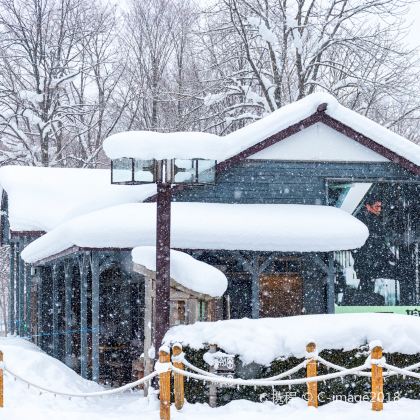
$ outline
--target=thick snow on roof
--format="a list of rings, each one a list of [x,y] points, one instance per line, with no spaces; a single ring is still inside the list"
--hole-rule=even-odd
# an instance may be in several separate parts
[[[281,108],[261,119],[221,138],[214,135],[203,133],[181,133],[129,132],[120,133],[110,136],[104,143],[104,149],[107,155],[112,159],[124,157],[132,157],[144,159],[185,158],[202,158],[215,159],[221,161],[236,155],[252,146],[316,113],[319,105],[325,103],[327,104],[326,114],[348,126],[398,155],[420,166],[420,146],[419,146],[364,116],[343,106],[332,96],[326,93],[314,93]]]
[[[237,204],[193,203],[172,203],[171,244],[172,248],[189,249],[210,249],[306,252],[344,250],[357,248],[363,245],[368,236],[368,228],[354,217],[339,209],[333,207],[308,205]],[[22,253],[22,257],[28,262],[35,262],[61,252],[73,246],[99,248],[133,248],[137,246],[154,246],[156,226],[156,203],[141,203],[116,206],[78,217],[62,225],[30,244]]]
[[[400,352],[406,354],[413,354],[420,353],[420,317],[392,314],[375,314],[366,314],[304,315],[294,317],[251,319],[241,319],[211,322],[201,322],[186,326],[179,326],[171,328],[166,335],[164,340],[166,344],[178,342],[198,350],[209,344],[215,344],[228,353],[238,355],[245,364],[254,362],[265,365],[282,356],[304,357],[306,344],[312,341],[316,343],[318,351],[325,349],[337,349],[352,350],[376,340],[380,340],[385,352]]]
[[[9,218],[11,231],[49,231],[65,221],[85,213],[118,204],[142,201],[156,192],[156,185],[127,186],[112,185],[110,179],[110,170],[67,168],[55,168],[12,166],[0,167],[0,185],[8,193]]]
[[[230,146],[226,158],[230,157],[254,145],[300,121],[310,116],[316,112],[319,105],[323,103],[327,104],[326,114],[348,126],[395,153],[420,166],[420,146],[419,146],[379,124],[362,115],[339,104],[337,100],[332,96],[326,93],[313,93],[300,100],[285,106],[275,111],[268,116],[230,134],[225,137]]]
[[[193,291],[215,297],[219,297],[223,295],[227,288],[228,282],[226,277],[223,272],[208,264],[197,260],[188,254],[175,250],[171,250],[170,261],[170,274],[171,278],[181,285]],[[150,246],[135,247],[132,251],[132,256],[133,262],[141,265],[152,271],[156,271],[156,247]]]
[[[221,153],[223,145],[223,141],[219,136],[207,133],[195,132],[182,132],[164,133],[145,131],[132,131],[113,134],[104,141],[103,146],[105,152],[110,159],[115,159],[127,157],[142,159],[169,159],[176,158],[183,159],[198,158],[219,160],[222,156]]]

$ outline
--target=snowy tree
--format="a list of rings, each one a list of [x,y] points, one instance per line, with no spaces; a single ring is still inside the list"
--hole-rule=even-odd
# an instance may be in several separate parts
[[[208,68],[212,70],[213,84],[203,102],[213,111],[212,117],[218,118],[223,130],[233,130],[282,106],[317,90],[324,90],[330,92],[346,105],[380,122],[396,127],[400,121],[409,118],[419,119],[419,100],[412,95],[412,86],[418,86],[417,55],[402,46],[404,31],[402,16],[410,0],[331,0],[327,1],[311,0],[224,0],[209,7],[201,41],[208,47]]]

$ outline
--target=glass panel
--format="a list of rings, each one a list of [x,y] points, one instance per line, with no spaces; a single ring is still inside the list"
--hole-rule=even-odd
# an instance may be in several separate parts
[[[198,180],[197,180],[199,184],[204,184],[215,183],[216,169],[216,161],[212,160],[197,159],[198,176]]]
[[[132,182],[132,159],[128,158],[123,158],[119,159],[112,160],[112,183],[128,183]]]
[[[174,183],[180,183],[193,184],[195,181],[195,172],[194,161],[190,159],[174,159]]]
[[[134,181],[140,183],[151,183],[155,182],[155,160],[135,160],[134,173]]]

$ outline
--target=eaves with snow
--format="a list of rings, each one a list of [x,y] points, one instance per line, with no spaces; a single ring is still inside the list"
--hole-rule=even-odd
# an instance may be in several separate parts
[[[362,246],[368,237],[368,229],[364,224],[349,214],[335,207],[313,205],[261,204],[229,204],[173,202],[171,213],[171,246],[178,249],[237,250],[296,252],[323,252],[354,249]],[[74,247],[87,249],[106,248],[131,249],[138,246],[154,246],[156,242],[156,205],[152,203],[137,203],[111,207],[86,214],[65,223],[28,245],[22,253],[22,258],[29,263],[33,263],[74,251]]]
[[[7,192],[8,204],[8,215],[11,232],[46,232],[75,217],[97,210],[118,204],[140,202],[156,192],[156,185],[128,186],[112,185],[110,181],[110,171],[103,169],[54,168],[15,166],[0,167],[0,187]]]

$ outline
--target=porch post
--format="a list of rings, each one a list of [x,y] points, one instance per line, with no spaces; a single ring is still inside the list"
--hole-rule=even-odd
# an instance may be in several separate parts
[[[15,332],[15,250],[14,244],[12,241],[10,244],[10,248],[9,252],[10,256],[10,273],[9,294],[9,331],[12,336]]]
[[[25,320],[24,316],[25,298],[25,287],[24,269],[25,269],[23,260],[21,257],[21,252],[25,244],[25,240],[23,238],[22,242],[19,242],[19,258],[18,262],[19,268],[19,275],[18,279],[19,283],[19,335],[24,337],[25,331],[25,324],[24,326]]]
[[[64,359],[67,366],[72,367],[72,333],[71,331],[73,327],[72,324],[72,315],[71,311],[72,303],[72,275],[71,277],[73,267],[70,261],[66,260],[64,262],[65,293],[65,342]]]
[[[43,338],[43,285],[45,273],[44,267],[39,267],[39,278],[37,284],[37,339],[36,343],[39,347],[43,348],[44,341]]]
[[[25,264],[24,272],[26,293],[26,302],[25,325],[25,335],[27,336],[31,336],[32,338],[31,323],[31,289],[32,285],[31,268],[29,264]]]
[[[328,261],[327,284],[327,313],[331,314],[335,313],[335,274],[334,259],[334,255],[331,251],[328,255]]]
[[[14,248],[15,248],[15,303],[16,301],[15,308],[15,330],[17,335],[20,335],[19,323],[20,321],[19,317],[20,295],[20,290],[19,271],[20,267],[19,260],[20,255],[19,250],[19,242],[17,242]]]
[[[52,313],[53,317],[52,324],[52,352],[54,357],[58,358],[58,345],[59,341],[58,332],[58,308],[59,304],[58,293],[58,272],[59,268],[57,263],[54,263],[52,270]]]
[[[260,310],[260,271],[258,265],[258,259],[256,255],[253,255],[252,266],[250,267],[252,283],[251,291],[252,301],[252,318],[255,319],[259,318]]]
[[[87,291],[88,257],[84,252],[79,260],[80,280],[80,373],[83,378],[87,378],[88,345],[87,340]]]
[[[92,252],[90,260],[91,267],[92,281],[92,380],[98,382],[99,380],[99,329],[100,325],[99,312],[99,277],[100,273],[99,266],[99,258],[97,253]]]

